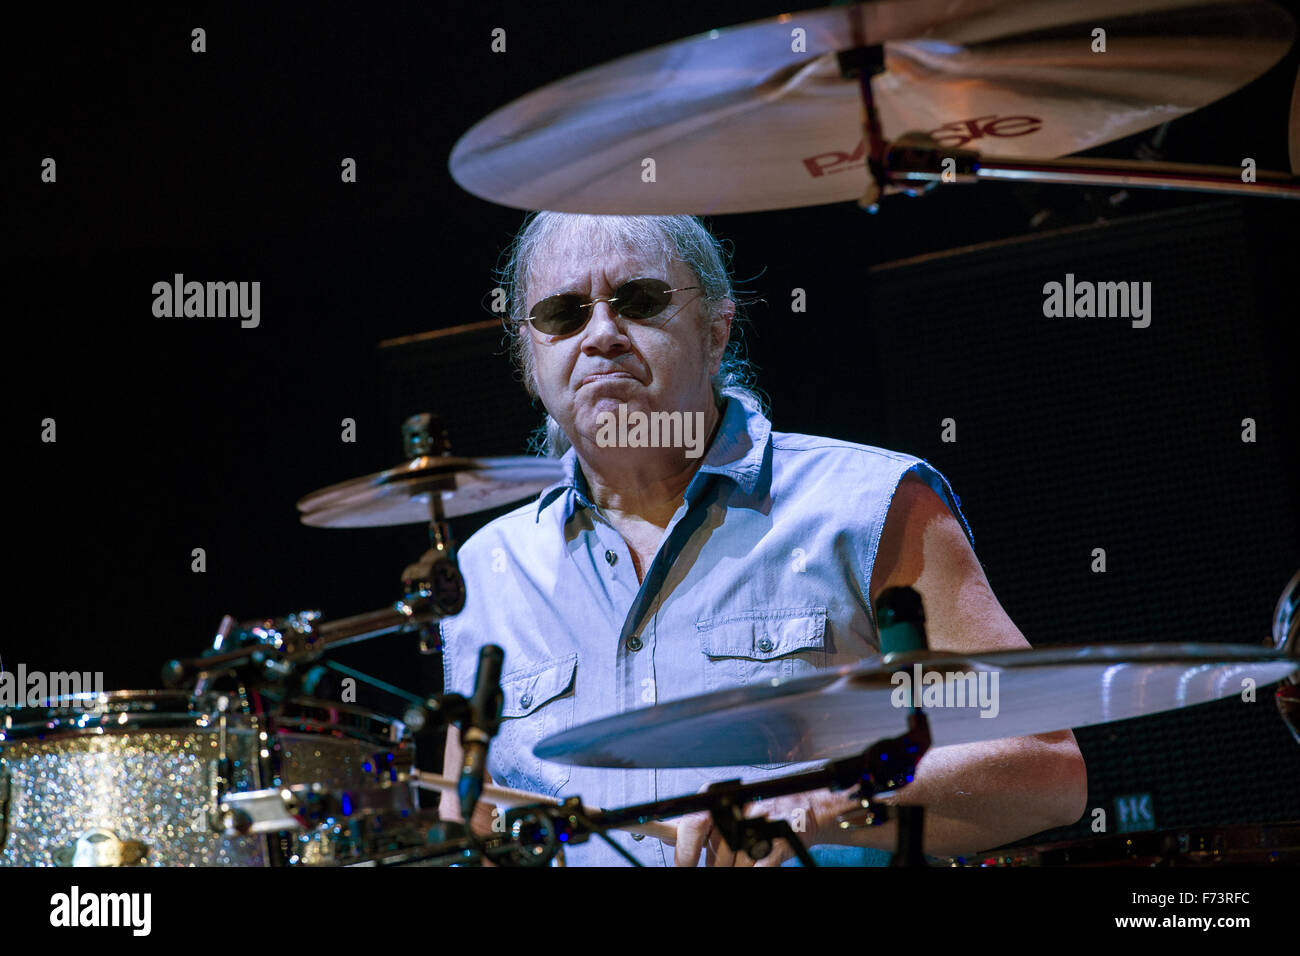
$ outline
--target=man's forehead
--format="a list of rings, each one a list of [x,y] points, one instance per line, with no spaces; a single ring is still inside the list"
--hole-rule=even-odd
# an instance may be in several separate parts
[[[601,249],[556,247],[538,254],[529,271],[533,282],[550,287],[588,286],[594,277],[603,277],[613,283],[645,275],[663,277],[667,269],[672,267],[665,253],[643,253],[630,249],[608,248]]]

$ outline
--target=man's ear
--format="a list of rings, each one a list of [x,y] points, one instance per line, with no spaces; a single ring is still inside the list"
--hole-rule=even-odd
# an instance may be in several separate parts
[[[715,375],[720,366],[723,355],[730,338],[730,331],[735,312],[735,304],[733,300],[724,298],[718,302],[717,306],[712,312],[709,343],[710,352],[713,357],[712,368]]]

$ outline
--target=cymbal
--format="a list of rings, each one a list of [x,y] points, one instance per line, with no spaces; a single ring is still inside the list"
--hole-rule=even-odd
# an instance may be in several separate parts
[[[1107,645],[1004,651],[974,657],[925,653],[900,657],[906,664],[881,662],[824,671],[798,678],[686,698],[592,722],[543,739],[533,751],[540,758],[566,764],[628,768],[705,767],[831,760],[860,754],[873,743],[905,732],[907,711],[897,702],[893,674],[903,665],[924,691],[927,682],[955,674],[971,674],[980,686],[994,689],[978,706],[951,706],[959,699],[946,696],[949,706],[932,706],[922,699],[935,747],[1051,732],[1142,716],[1240,694],[1247,677],[1260,688],[1300,669],[1300,660],[1271,648],[1228,644],[1152,644],[1134,646]]]
[[[563,477],[560,461],[527,456],[464,458],[445,456],[421,456],[390,470],[336,484],[307,495],[297,503],[303,524],[317,527],[340,528],[373,527],[430,522],[433,494],[441,495],[444,516],[451,518],[495,508],[533,495]]]
[[[860,10],[864,46],[884,44],[885,68],[871,83],[886,139],[913,131],[929,133],[941,144],[1016,158],[1051,158],[1079,152],[1180,117],[1247,85],[1287,53],[1295,30],[1291,16],[1267,0],[1219,3],[1202,0],[1091,0],[1085,5],[1046,0],[919,0],[827,7],[717,30],[621,58],[545,86],[488,115],[461,137],[450,156],[451,175],[470,193],[511,207],[605,214],[732,213],[833,203],[861,198],[866,183],[858,86],[841,76],[835,52],[855,48],[855,20]],[[1093,52],[1093,29],[1105,29],[1106,52]],[[654,182],[643,181],[645,159],[654,159]]]

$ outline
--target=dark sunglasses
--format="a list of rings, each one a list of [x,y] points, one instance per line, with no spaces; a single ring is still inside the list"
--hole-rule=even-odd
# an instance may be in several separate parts
[[[701,288],[696,286],[673,288],[665,281],[653,278],[635,278],[619,286],[611,297],[599,297],[588,300],[574,293],[551,296],[536,303],[530,316],[522,321],[531,323],[536,330],[546,335],[568,335],[581,330],[589,321],[596,303],[606,301],[617,314],[633,320],[646,320],[660,314],[671,303],[673,292]]]

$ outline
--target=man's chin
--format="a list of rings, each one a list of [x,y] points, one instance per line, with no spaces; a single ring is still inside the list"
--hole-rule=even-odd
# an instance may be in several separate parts
[[[603,397],[596,401],[585,403],[575,417],[578,432],[589,437],[594,443],[603,430],[607,433],[611,428],[617,430],[621,421],[625,424],[636,421],[639,416],[633,413],[647,411],[646,407],[641,402],[624,400],[613,397]]]
[[[591,394],[583,396],[584,401],[578,410],[577,417],[580,422],[588,422],[594,426],[599,424],[603,416],[630,413],[635,411],[648,412],[648,407],[632,389],[624,389],[616,391],[612,389],[604,389],[601,394]]]

